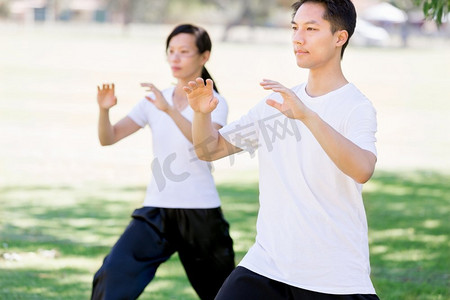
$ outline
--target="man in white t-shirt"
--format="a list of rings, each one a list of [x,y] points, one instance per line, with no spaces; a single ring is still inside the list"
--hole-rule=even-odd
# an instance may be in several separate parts
[[[347,81],[341,69],[341,58],[355,27],[356,13],[353,4],[348,0],[302,0],[293,4],[292,39],[297,65],[310,70],[307,82],[290,89],[273,80],[263,80],[261,84],[263,88],[274,92],[238,120],[216,131],[211,125],[211,112],[217,107],[217,100],[212,93],[212,81],[199,79],[192,81],[184,88],[194,112],[193,125],[193,141],[198,157],[204,160],[214,160],[243,150],[251,152],[259,150],[260,180],[260,207],[257,223],[257,234],[255,243],[225,282],[215,299],[378,299],[371,281],[366,217],[362,197],[362,184],[368,181],[373,174],[376,161],[375,134],[377,126],[375,110],[369,100],[352,84]]]

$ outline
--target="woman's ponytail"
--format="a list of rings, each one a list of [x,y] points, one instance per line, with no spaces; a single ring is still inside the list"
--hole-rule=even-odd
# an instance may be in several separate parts
[[[216,85],[215,81],[214,81],[209,73],[204,65],[203,67],[201,76],[204,81],[206,81],[206,79],[209,79],[213,80],[214,83],[213,86],[213,88],[218,94],[219,92]]]

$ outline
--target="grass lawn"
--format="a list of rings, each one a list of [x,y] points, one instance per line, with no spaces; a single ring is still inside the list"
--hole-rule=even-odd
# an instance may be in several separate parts
[[[17,255],[16,259],[0,260],[0,299],[85,299],[89,297],[92,276],[113,243],[129,221],[129,215],[142,196],[144,186],[102,186],[75,188],[64,186],[39,186],[19,187],[11,186],[0,189],[1,220],[2,228],[0,253]],[[369,222],[372,270],[372,279],[381,299],[449,299],[450,259],[448,234],[450,229],[448,219],[450,204],[450,176],[434,172],[394,173],[390,172],[377,172],[365,191],[365,200]],[[243,184],[230,182],[220,184],[218,188],[222,198],[224,212],[231,225],[231,233],[234,240],[238,262],[254,241],[258,190],[256,182]],[[176,254],[169,262],[161,266],[154,281],[148,286],[141,299],[197,299],[186,278]]]
[[[403,173],[377,172],[365,192],[365,203],[368,217],[372,272],[373,281],[381,299],[448,299],[450,295],[450,243],[449,239],[450,225],[449,221],[450,207],[450,176],[431,172],[413,172]]]
[[[2,53],[0,57],[0,299],[89,299],[92,275],[128,223],[131,212],[141,205],[149,175],[151,156],[150,133],[139,133],[112,147],[99,147],[96,134],[97,108],[95,101],[96,85],[105,82],[116,82],[119,103],[111,113],[113,121],[119,120],[143,95],[139,82],[150,81],[162,88],[172,81],[164,56],[164,39],[172,26],[136,27],[125,37],[118,27],[48,26],[34,27],[0,24],[0,42]],[[378,164],[376,174],[363,189],[368,219],[373,282],[381,299],[450,299],[450,150],[450,104],[448,97],[448,71],[450,67],[449,40],[414,39],[408,49],[393,47],[384,49],[349,47],[343,61],[344,73],[373,101],[378,113]],[[213,52],[208,68],[230,106],[229,120],[234,120],[267,94],[257,84],[263,78],[271,78],[290,86],[306,80],[306,73],[295,66],[289,43],[289,31],[283,43],[282,31],[265,32],[252,42],[219,43],[217,28],[212,28]],[[226,216],[230,224],[238,262],[253,243],[258,202],[256,159],[240,153],[235,161],[223,160],[216,163],[214,172]],[[147,288],[140,299],[196,299],[176,255],[159,269],[155,279]]]

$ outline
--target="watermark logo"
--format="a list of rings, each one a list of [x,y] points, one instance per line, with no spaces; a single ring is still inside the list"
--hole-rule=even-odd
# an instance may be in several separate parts
[[[151,167],[154,178],[160,192],[165,188],[166,184],[166,180],[170,180],[174,182],[181,182],[185,180],[192,175],[188,172],[184,172],[180,174],[174,173],[171,168],[171,165],[175,160],[177,156],[176,153],[172,153],[164,159],[162,166],[159,161],[156,157],[152,162]]]
[[[289,114],[289,112],[279,113],[275,115],[268,117],[258,121],[262,136],[265,143],[269,152],[273,151],[273,145],[279,137],[282,141],[287,135],[294,136],[298,143],[301,139],[301,135],[296,123],[296,119],[286,118],[279,118],[280,116],[284,116],[284,114]],[[272,122],[270,121],[276,119]]]
[[[263,143],[269,152],[273,151],[275,143],[279,140],[283,140],[287,137],[294,137],[298,143],[301,139],[301,134],[295,119],[284,117],[288,112],[275,114],[255,122],[244,125],[237,124],[233,129],[223,133],[223,137],[235,146],[243,149],[242,153],[248,152],[253,159],[256,151]],[[157,157],[153,160],[151,165],[153,176],[160,193],[166,186],[167,181],[182,182],[192,175],[187,171],[178,174],[173,171],[171,167],[172,163],[178,158],[175,152],[165,158],[161,163]],[[188,161],[191,163],[199,160],[196,154],[200,149],[203,156],[207,158],[212,156],[217,153],[225,150],[224,148],[212,150],[212,143],[216,143],[216,138],[210,137],[189,150],[193,157]],[[233,166],[235,161],[235,154],[228,156],[230,162],[230,166]],[[213,172],[214,168],[213,163],[208,163],[209,170]]]

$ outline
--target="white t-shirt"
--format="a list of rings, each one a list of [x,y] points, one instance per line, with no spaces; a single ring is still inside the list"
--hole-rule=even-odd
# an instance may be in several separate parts
[[[152,179],[148,186],[143,205],[168,208],[214,208],[220,206],[220,201],[211,172],[211,165],[204,161],[199,160],[195,153],[192,143],[185,137],[172,119],[165,113],[156,108],[153,104],[144,98],[134,107],[128,115],[138,126],[145,127],[148,123],[152,132],[152,143],[154,158],[152,162]],[[224,98],[215,92],[215,97],[219,98],[219,103],[212,115],[212,121],[222,126],[226,124],[228,107]],[[173,105],[172,99],[174,87],[162,91],[163,95],[169,104]],[[188,106],[181,113],[187,119],[192,122],[194,111]]]
[[[362,186],[339,170],[324,151],[307,127],[299,121],[287,118],[277,110],[266,104],[264,99],[239,120],[222,128],[219,133],[231,143],[250,152],[258,149],[260,180],[260,206],[257,222],[257,234],[255,243],[239,264],[268,278],[308,290],[331,294],[375,294],[370,278],[370,269],[366,215],[361,194]],[[350,84],[323,96],[312,98],[307,95],[304,83],[292,89],[304,103],[337,131],[360,147],[376,154],[375,142],[376,122],[376,113],[371,103],[354,85]],[[282,102],[280,94],[274,93],[267,97]]]

